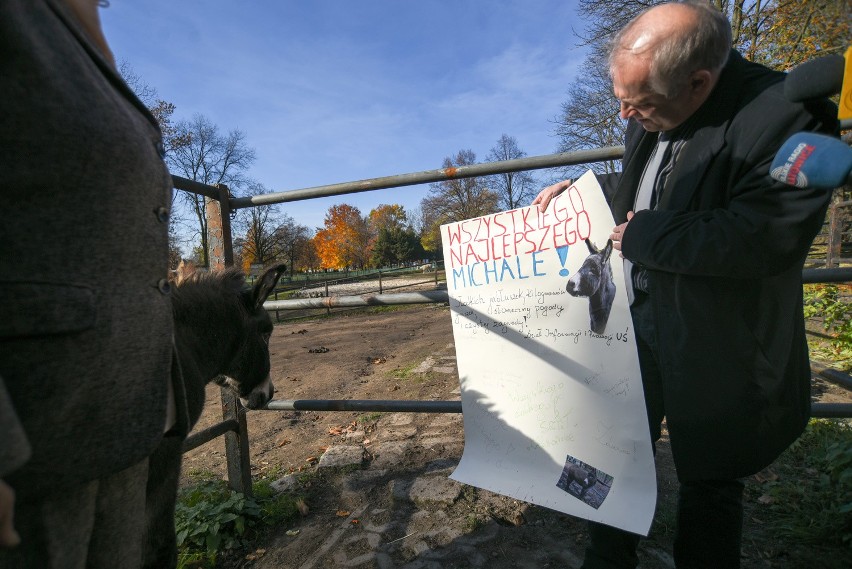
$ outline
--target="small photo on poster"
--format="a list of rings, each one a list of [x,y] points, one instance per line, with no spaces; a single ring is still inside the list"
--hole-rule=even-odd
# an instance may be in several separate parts
[[[579,460],[568,454],[561,474],[556,486],[576,498],[594,508],[598,509],[607,497],[613,482],[613,477]]]

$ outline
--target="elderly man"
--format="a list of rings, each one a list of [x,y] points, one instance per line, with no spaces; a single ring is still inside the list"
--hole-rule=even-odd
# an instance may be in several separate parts
[[[769,167],[778,148],[793,133],[806,130],[835,131],[837,110],[826,100],[796,105],[783,98],[783,74],[746,61],[731,49],[731,31],[727,19],[707,2],[660,4],[640,14],[618,33],[611,45],[609,60],[615,96],[621,101],[621,116],[628,121],[622,173],[601,179],[617,224],[611,236],[624,261],[652,439],[658,441],[665,416],[680,484],[674,557],[678,568],[739,566],[742,526],[742,478],[765,468],[802,432],[809,418],[810,369],[803,325],[801,271],[809,246],[821,226],[831,193],[785,186],[769,178]],[[636,567],[638,536],[597,524],[590,524],[591,538],[583,568]],[[534,201],[542,209],[571,183],[567,180],[544,189]]]

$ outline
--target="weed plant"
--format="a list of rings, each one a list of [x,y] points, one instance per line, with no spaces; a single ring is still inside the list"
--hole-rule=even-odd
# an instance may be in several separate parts
[[[777,476],[763,483],[764,499],[760,500],[771,512],[766,518],[771,531],[779,537],[792,539],[799,543],[831,546],[852,547],[852,426],[847,420],[833,420],[815,419],[810,422],[803,435],[786,450],[773,466]]]
[[[806,319],[821,319],[823,328],[829,337],[825,340],[813,339],[809,341],[811,354],[817,359],[823,360],[842,370],[852,370],[852,286],[848,285],[824,284],[810,284],[804,286],[804,313]]]
[[[199,569],[215,567],[217,557],[221,552],[243,549],[268,527],[288,525],[300,514],[296,503],[299,497],[288,494],[278,494],[271,487],[272,478],[266,477],[253,483],[253,497],[248,497],[229,488],[223,480],[211,477],[204,477],[179,492],[175,515],[175,522],[179,554],[178,569]]]

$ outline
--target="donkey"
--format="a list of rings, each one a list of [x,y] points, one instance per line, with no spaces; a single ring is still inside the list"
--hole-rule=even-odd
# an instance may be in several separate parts
[[[568,492],[572,482],[577,482],[581,489],[578,495],[579,498],[583,498],[590,488],[592,488],[597,482],[597,478],[594,470],[588,471],[576,465],[570,464],[565,467],[559,485],[564,487]]]
[[[569,294],[575,297],[589,297],[590,328],[594,333],[602,334],[605,330],[615,296],[616,287],[613,280],[610,258],[612,250],[612,241],[608,240],[603,250],[598,250],[587,238],[585,242],[590,253],[583,263],[581,267],[568,281],[566,289]]]
[[[270,377],[269,340],[274,326],[263,304],[286,269],[284,264],[268,268],[250,289],[245,288],[244,274],[233,268],[213,273],[194,272],[188,276],[178,273],[172,295],[176,360],[173,364],[173,389],[185,389],[185,407],[178,410],[180,416],[188,418],[187,432],[198,421],[204,406],[206,384],[211,381],[236,392],[244,406],[250,409],[262,408],[271,400],[274,390]],[[167,434],[149,460],[146,519],[147,533],[144,565],[146,569],[175,568],[177,561],[177,548],[174,523],[174,513],[182,456],[183,436]]]

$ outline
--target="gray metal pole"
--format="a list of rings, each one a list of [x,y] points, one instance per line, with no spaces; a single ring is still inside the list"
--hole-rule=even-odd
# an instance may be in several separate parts
[[[531,170],[620,159],[625,151],[623,145],[604,148],[530,157],[449,168],[424,171],[314,187],[232,199],[231,206],[235,209],[254,206],[287,202],[390,188],[444,181],[450,179],[466,178],[527,170]]]

